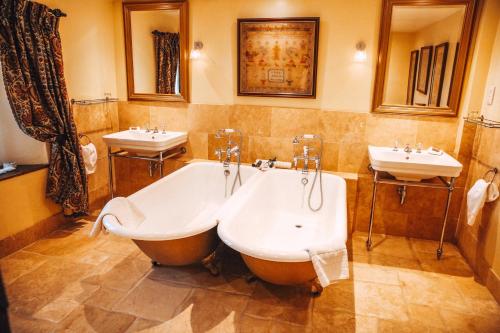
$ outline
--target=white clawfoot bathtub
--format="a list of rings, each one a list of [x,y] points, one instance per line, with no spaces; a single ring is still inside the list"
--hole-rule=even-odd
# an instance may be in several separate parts
[[[119,224],[116,218],[110,215],[104,217],[103,223],[107,230],[116,235],[132,239],[144,253],[150,257],[154,262],[167,265],[185,265],[199,262],[211,254],[216,248],[218,241],[216,229],[217,222],[214,215],[230,195],[237,169],[237,165],[230,165],[230,174],[226,180],[222,164],[215,162],[196,162],[182,168],[129,196],[129,200],[145,214],[146,218],[136,229],[126,228]],[[258,171],[251,167],[240,165],[241,179],[243,183]],[[237,181],[235,191],[240,187]]]
[[[315,280],[316,275],[307,249],[320,247],[324,244],[344,244],[347,240],[346,188],[345,179],[331,174],[323,173],[324,202],[321,210],[314,212],[309,209],[307,200],[314,173],[309,174],[309,183],[304,187],[301,182],[303,175],[293,170],[284,170],[274,169],[259,175],[254,178],[224,204],[217,215],[219,236],[224,243],[241,253],[246,264],[256,276],[271,283],[285,285],[303,284]],[[314,190],[312,203],[315,208],[319,203],[319,178]]]

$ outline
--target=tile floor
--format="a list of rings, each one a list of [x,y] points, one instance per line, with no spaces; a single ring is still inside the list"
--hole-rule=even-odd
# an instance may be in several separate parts
[[[223,274],[215,278],[199,267],[172,268],[166,267],[152,267],[148,258],[141,253],[131,241],[108,235],[93,240],[86,237],[91,224],[81,220],[77,225],[56,231],[52,235],[0,260],[1,269],[10,301],[10,320],[14,332],[183,332],[448,332],[500,332],[500,307],[484,286],[475,282],[470,269],[454,245],[446,244],[444,258],[438,262],[435,258],[436,242],[376,235],[373,252],[366,252],[364,245],[366,235],[355,233],[349,248],[353,258],[351,262],[351,279],[328,287],[319,298],[311,298],[307,290],[299,287],[279,287],[258,281],[247,283],[244,277],[248,272],[237,253],[226,249],[223,258]]]

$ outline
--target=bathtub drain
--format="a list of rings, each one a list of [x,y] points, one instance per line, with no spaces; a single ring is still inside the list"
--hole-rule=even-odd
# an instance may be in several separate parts
[[[296,228],[302,228],[302,225],[295,225]]]

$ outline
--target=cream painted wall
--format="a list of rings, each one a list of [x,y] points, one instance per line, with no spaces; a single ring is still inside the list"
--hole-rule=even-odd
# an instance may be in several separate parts
[[[103,98],[107,94],[116,95],[115,58],[115,47],[113,22],[114,22],[113,0],[37,0],[52,8],[59,8],[69,16],[61,19],[59,29],[62,41],[63,57],[66,81],[70,98],[83,99]]]
[[[496,32],[496,36],[494,45],[491,57],[490,67],[486,84],[485,89],[485,96],[483,102],[482,113],[486,118],[491,120],[500,121],[500,19],[498,25]],[[493,103],[492,105],[488,105],[487,97],[488,89],[493,86],[496,87]],[[500,247],[499,251],[500,254]],[[500,240],[500,234],[499,237]],[[500,269],[499,272],[500,275]]]
[[[191,102],[202,104],[246,104],[317,108],[361,112],[370,112],[374,76],[381,1],[365,0],[354,1],[334,0],[299,1],[271,0],[191,0],[189,5],[190,19],[190,46],[196,40],[201,40],[204,44],[202,59],[190,61],[190,80]],[[321,17],[320,28],[317,91],[317,99],[237,97],[236,56],[237,18],[260,17],[286,17],[288,16],[317,16]],[[120,5],[115,3],[115,18],[117,54],[117,76],[119,96],[126,99],[125,68],[123,46],[123,31]],[[361,39],[367,44],[368,59],[363,63],[354,63],[355,45]]]
[[[413,50],[414,40],[414,34],[412,33],[392,32],[390,38],[388,56],[388,68],[386,72],[384,96],[383,100],[385,104],[406,104],[406,100],[411,51]]]
[[[450,84],[456,46],[461,36],[464,13],[464,11],[460,11],[443,20],[426,27],[415,34],[415,43],[412,49],[420,49],[421,47],[431,45],[435,46],[445,42],[449,42],[449,46],[441,99],[441,106],[446,105],[449,93]],[[423,103],[428,104],[430,87],[432,78],[432,69],[433,63],[432,61],[430,72],[428,94],[423,94],[416,90],[415,89],[414,103]],[[433,57],[431,60],[433,61],[435,49],[433,52]]]
[[[165,10],[161,11],[136,11],[131,13],[132,47],[133,51],[134,71],[134,83],[136,92],[141,93],[156,93],[155,66],[155,57],[153,36],[152,31],[157,30],[163,32],[168,32],[175,33],[179,32],[180,24],[180,15],[179,10]]]
[[[62,211],[60,206],[45,197],[45,184],[47,176],[47,169],[43,169],[20,176],[8,179],[0,182],[0,198],[10,198],[7,200],[0,200],[0,231],[0,240],[13,235],[34,225]]]

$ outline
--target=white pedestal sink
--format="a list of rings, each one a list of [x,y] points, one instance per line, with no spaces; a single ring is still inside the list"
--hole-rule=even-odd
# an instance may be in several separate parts
[[[109,147],[113,147],[120,148],[126,151],[147,156],[153,156],[162,151],[167,150],[183,143],[187,142],[187,132],[161,131],[157,133],[153,133],[153,131],[137,130],[128,130],[105,135],[102,138]]]
[[[396,152],[393,148],[385,147],[368,146],[369,157],[372,168],[377,171],[384,171],[389,173],[399,180],[410,181],[419,181],[432,178],[439,176],[444,177],[458,177],[462,169],[462,164],[443,151],[440,155],[432,154],[428,150],[423,150],[418,154],[415,149],[409,153],[405,152],[403,148],[399,148]]]

